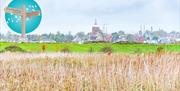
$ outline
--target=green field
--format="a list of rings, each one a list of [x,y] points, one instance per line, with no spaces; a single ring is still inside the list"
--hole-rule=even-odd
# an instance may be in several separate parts
[[[3,49],[9,46],[18,46],[23,49],[29,52],[42,52],[42,46],[45,45],[45,52],[56,52],[60,51],[65,48],[67,48],[72,52],[89,52],[91,50],[93,52],[100,52],[101,49],[108,46],[112,48],[113,52],[128,53],[132,53],[141,52],[145,53],[150,52],[156,52],[156,51],[158,47],[162,47],[165,51],[172,52],[180,52],[180,44],[170,44],[164,45],[146,44],[122,44],[104,43],[93,43],[85,44],[67,43],[7,43],[1,42],[0,45],[0,51],[5,50]]]

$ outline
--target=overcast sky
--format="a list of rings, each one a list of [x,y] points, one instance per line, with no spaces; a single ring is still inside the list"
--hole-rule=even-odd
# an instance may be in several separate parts
[[[87,32],[85,33],[90,32],[95,18],[97,19],[98,23],[101,27],[102,29],[104,24],[107,24],[107,32],[111,33],[116,31],[123,30],[127,33],[134,33],[140,30],[140,25],[145,25],[146,29],[150,29],[152,25],[155,31],[156,30],[160,28],[169,31],[175,30],[180,32],[180,0],[36,0],[36,1],[40,6],[42,10],[42,15],[43,15],[41,24],[40,25],[33,33],[33,34],[40,33],[54,33],[58,31],[62,33],[68,33],[70,30],[73,34],[80,31]],[[1,0],[1,17],[2,15],[3,20],[1,20],[1,33],[10,30],[4,22],[4,13],[2,9],[9,3],[7,2],[12,0]]]

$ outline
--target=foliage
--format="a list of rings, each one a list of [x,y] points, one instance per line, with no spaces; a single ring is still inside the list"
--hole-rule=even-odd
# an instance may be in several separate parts
[[[15,52],[26,52],[26,51],[18,46],[9,46],[5,48],[4,51]]]
[[[2,53],[6,51],[2,50],[1,49],[0,53]]]
[[[165,51],[164,47],[160,46],[159,46],[156,51],[158,53],[160,53],[165,52]]]
[[[71,52],[69,48],[70,47],[66,47],[62,49],[61,52],[67,53]]]
[[[55,44],[55,49],[57,53],[60,49],[60,46],[56,45]]]
[[[138,49],[135,50],[135,53],[139,53],[137,54],[142,53],[142,51],[139,47]]]
[[[42,52],[46,52],[44,51],[48,48],[47,47],[44,43],[41,47]]]
[[[108,46],[104,46],[106,47],[103,47],[100,51],[105,53],[112,52],[113,52],[113,51],[112,47]]]
[[[91,46],[88,51],[90,53],[94,52],[93,48]]]
[[[48,52],[57,52],[57,50],[61,51],[62,49],[68,46],[71,51],[71,52],[75,52],[82,53],[80,52],[86,53],[84,52],[89,52],[91,46],[93,48],[93,52],[100,52],[103,46],[111,46],[111,47],[113,50],[113,52],[124,53],[135,53],[140,49],[142,53],[149,53],[156,52],[158,47],[160,46],[164,48],[164,50],[168,51],[169,52],[180,52],[180,44],[170,44],[164,45],[158,44],[160,45],[152,44],[143,44],[127,43],[89,43],[85,44],[69,43],[22,43],[12,43],[0,42],[0,51],[4,50],[5,48],[6,47],[15,45],[20,47],[29,52],[42,52],[42,45],[46,45],[47,47],[45,51]],[[59,48],[56,47],[58,46]]]

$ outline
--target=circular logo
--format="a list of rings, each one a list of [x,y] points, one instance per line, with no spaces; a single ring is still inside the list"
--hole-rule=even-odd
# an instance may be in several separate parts
[[[5,17],[7,25],[15,32],[21,34],[23,34],[24,31],[25,35],[27,33],[29,33],[35,30],[39,25],[41,21],[42,16],[40,7],[39,6],[34,0],[14,0],[8,5],[9,6],[5,8]]]

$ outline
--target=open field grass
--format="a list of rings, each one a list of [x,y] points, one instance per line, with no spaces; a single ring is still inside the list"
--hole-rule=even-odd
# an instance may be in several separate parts
[[[165,51],[172,52],[180,52],[180,44],[173,44],[161,45],[145,44],[120,44],[104,43],[94,43],[84,44],[68,43],[56,43],[52,44],[44,43],[45,44],[37,43],[0,43],[0,51],[4,49],[5,47],[15,45],[20,47],[25,50],[29,52],[42,52],[42,47],[44,44],[45,48],[45,52],[58,52],[65,48],[67,48],[72,52],[78,52],[80,53],[85,52],[89,52],[91,50],[93,52],[100,52],[100,51],[103,47],[107,47],[107,46],[112,48],[113,52],[126,53],[132,53],[141,52],[143,53],[156,52],[157,48],[159,47],[163,47]]]
[[[17,90],[18,91],[180,91],[180,53],[158,53],[136,54],[128,54],[114,53],[111,55],[100,53],[94,53],[90,54],[86,53],[82,54],[76,53],[31,53],[11,53],[8,52],[0,54],[0,91],[13,91]]]

